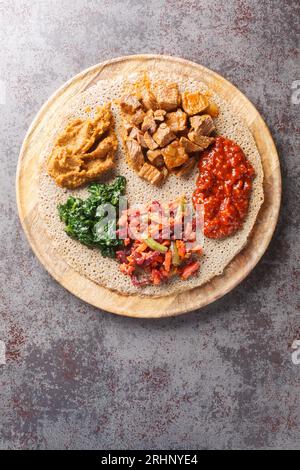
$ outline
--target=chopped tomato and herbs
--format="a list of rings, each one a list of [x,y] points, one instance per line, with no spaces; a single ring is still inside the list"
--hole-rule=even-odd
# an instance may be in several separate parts
[[[118,236],[124,238],[124,248],[116,252],[117,259],[120,263],[120,271],[124,274],[130,276],[133,284],[140,287],[147,285],[160,285],[176,275],[184,280],[198,273],[200,265],[198,258],[202,253],[201,244],[197,241],[196,226],[196,220],[186,203],[185,198],[181,197],[175,201],[167,204],[162,204],[156,201],[152,202],[148,207],[133,208],[123,211],[118,223]]]

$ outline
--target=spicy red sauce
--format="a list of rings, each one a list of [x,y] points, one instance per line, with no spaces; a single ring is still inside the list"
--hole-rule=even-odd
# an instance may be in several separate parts
[[[210,238],[219,239],[232,234],[237,231],[241,227],[248,212],[249,202],[252,186],[252,180],[255,175],[254,169],[239,146],[231,140],[221,136],[216,138],[215,142],[209,149],[202,153],[202,157],[198,164],[199,174],[196,184],[196,189],[193,194],[193,204],[203,204],[204,208],[204,235]]]

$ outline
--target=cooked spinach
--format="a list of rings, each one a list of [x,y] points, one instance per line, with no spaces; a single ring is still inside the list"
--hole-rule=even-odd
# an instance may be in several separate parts
[[[88,189],[89,195],[87,199],[83,199],[70,196],[65,204],[58,205],[58,210],[60,218],[66,225],[65,230],[68,235],[73,238],[78,240],[85,245],[98,248],[103,256],[108,257],[115,257],[115,252],[119,247],[123,246],[123,240],[116,239],[116,220],[110,220],[106,223],[102,222],[108,213],[104,206],[109,203],[116,208],[116,214],[118,218],[118,204],[120,196],[125,193],[126,179],[122,176],[118,176],[112,184],[96,183],[92,183]]]

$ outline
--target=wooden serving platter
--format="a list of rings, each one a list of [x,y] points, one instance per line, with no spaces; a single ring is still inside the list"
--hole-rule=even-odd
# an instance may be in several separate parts
[[[247,98],[234,86],[218,74],[198,64],[174,57],[155,55],[137,55],[118,58],[98,64],[78,74],[57,90],[43,106],[30,127],[22,145],[19,158],[16,183],[18,208],[21,222],[30,244],[42,264],[57,281],[76,296],[98,308],[121,315],[134,317],[155,318],[177,315],[201,308],[226,294],[244,279],[258,262],[269,244],[277,222],[281,196],[281,178],[278,154],[268,128],[259,113]],[[38,157],[53,127],[52,123],[56,115],[62,113],[69,100],[87,89],[98,81],[137,71],[156,64],[166,71],[176,70],[203,82],[230,103],[233,109],[241,115],[253,134],[261,157],[264,173],[264,202],[247,245],[229,264],[222,275],[216,277],[203,286],[181,293],[158,298],[142,298],[135,295],[125,296],[111,291],[98,285],[76,271],[56,252],[38,213],[38,176],[39,164]]]

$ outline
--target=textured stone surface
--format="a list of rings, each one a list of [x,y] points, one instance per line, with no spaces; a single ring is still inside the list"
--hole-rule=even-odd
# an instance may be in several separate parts
[[[6,86],[6,102],[0,105],[1,135],[0,211],[0,338],[7,343],[7,364],[0,366],[0,448],[96,448],[178,448],[300,448],[299,416],[300,368],[291,362],[291,344],[300,334],[299,309],[299,180],[299,105],[291,104],[292,82],[300,78],[297,37],[300,10],[297,1],[158,1],[21,0],[13,1],[0,1],[0,90]],[[203,310],[185,316],[158,321],[142,321],[114,316],[90,307],[68,293],[47,274],[31,251],[20,227],[15,203],[14,182],[19,148],[28,126],[41,105],[56,88],[80,70],[105,59],[122,55],[148,52],[172,54],[199,62],[220,73],[237,85],[255,104],[270,126],[281,157],[283,181],[283,201],[280,221],[272,243],[263,259],[246,280],[231,293]]]

